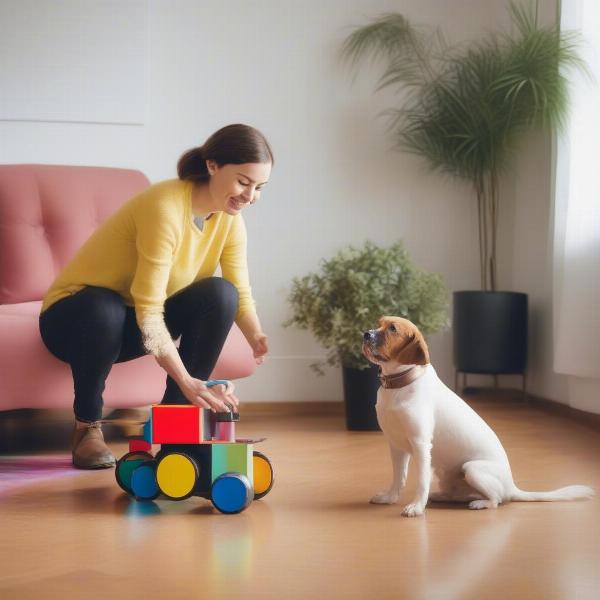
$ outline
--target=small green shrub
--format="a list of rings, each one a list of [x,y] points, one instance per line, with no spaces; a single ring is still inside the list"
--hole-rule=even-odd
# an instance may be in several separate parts
[[[407,252],[401,243],[397,243],[388,248],[381,248],[368,241],[360,248],[350,247],[343,249],[330,259],[322,261],[319,271],[293,280],[289,300],[294,314],[283,326],[294,326],[312,331],[319,342],[328,350],[326,360],[310,365],[317,373],[322,374],[324,364],[364,369],[370,365],[361,352],[363,332],[376,326],[378,319],[384,315],[394,315],[409,319],[416,324],[424,335],[439,331],[448,326],[447,309],[447,292],[439,275],[425,272],[413,265]]]

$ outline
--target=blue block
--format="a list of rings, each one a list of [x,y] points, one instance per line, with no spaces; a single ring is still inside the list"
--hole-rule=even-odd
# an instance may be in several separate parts
[[[151,418],[144,424],[143,429],[143,439],[148,442],[152,444],[152,422]]]

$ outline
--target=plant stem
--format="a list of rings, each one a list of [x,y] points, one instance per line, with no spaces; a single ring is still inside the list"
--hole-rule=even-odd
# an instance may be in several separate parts
[[[483,218],[483,204],[485,200],[483,190],[483,186],[481,180],[478,180],[476,184],[477,205],[478,215],[478,230],[479,246],[480,268],[480,281],[481,289],[485,289],[485,254],[483,240],[484,223]]]
[[[483,237],[484,259],[483,279],[484,283],[483,288],[484,291],[488,289],[489,242],[488,234],[489,230],[489,212],[488,208],[489,200],[489,189],[486,189],[485,180],[482,181],[483,200],[482,204],[483,208]]]
[[[491,232],[490,267],[490,288],[492,291],[496,291],[497,274],[496,270],[497,244],[498,208],[498,176],[495,168],[492,168],[489,175],[490,185],[491,218],[490,220]]]

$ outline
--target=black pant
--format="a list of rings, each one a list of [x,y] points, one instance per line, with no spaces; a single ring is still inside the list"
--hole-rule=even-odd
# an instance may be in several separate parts
[[[105,381],[114,363],[128,361],[146,354],[133,308],[125,305],[120,295],[109,289],[90,286],[53,304],[40,317],[40,332],[44,342],[52,354],[71,366],[74,383],[74,411],[77,418],[84,421],[93,421],[101,419]],[[238,290],[224,278],[212,277],[197,281],[166,300],[164,309],[165,323],[173,339],[181,336],[179,352],[183,363],[192,376],[204,380],[208,379],[215,365],[234,320],[238,305]],[[188,402],[173,379],[168,376],[162,404],[184,404]]]

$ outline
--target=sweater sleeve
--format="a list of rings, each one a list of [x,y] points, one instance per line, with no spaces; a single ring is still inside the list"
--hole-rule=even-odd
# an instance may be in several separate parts
[[[239,305],[236,320],[241,316],[249,312],[255,312],[255,303],[252,297],[247,264],[247,236],[245,224],[241,215],[236,215],[234,219],[221,255],[220,262],[222,273],[224,278],[229,281],[237,288],[239,296]]]
[[[136,235],[137,265],[130,292],[134,301],[137,324],[141,330],[145,349],[154,356],[161,356],[174,345],[164,321],[164,304],[167,297],[167,287],[175,253],[180,237],[179,216],[173,204],[161,202],[161,198],[153,198],[152,201],[139,206],[135,216],[136,226]]]

